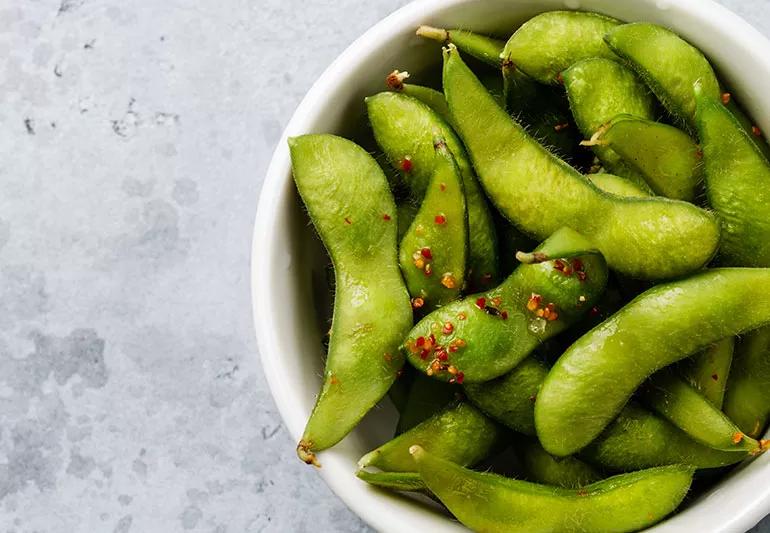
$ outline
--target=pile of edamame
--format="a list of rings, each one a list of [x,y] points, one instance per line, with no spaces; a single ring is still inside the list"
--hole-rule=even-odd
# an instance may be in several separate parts
[[[320,466],[317,454],[341,441],[386,394],[401,414],[394,438],[360,458],[358,477],[385,490],[423,493],[440,502],[461,522],[475,531],[637,531],[657,523],[738,464],[764,452],[769,443],[762,439],[770,411],[770,169],[765,141],[700,51],[665,27],[647,23],[628,24],[596,13],[553,11],[529,19],[505,41],[462,30],[420,27],[416,34],[443,44],[442,90],[410,83],[408,73],[395,71],[387,77],[388,90],[364,99],[378,153],[372,155],[350,140],[328,134],[303,135],[289,140],[295,184],[334,267],[334,304],[323,385],[297,450],[302,461]]]

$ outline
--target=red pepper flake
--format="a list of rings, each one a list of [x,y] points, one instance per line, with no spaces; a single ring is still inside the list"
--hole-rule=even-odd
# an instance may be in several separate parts
[[[467,343],[463,339],[459,338],[457,338],[453,340],[453,344],[455,345],[459,348],[465,347]]]
[[[427,349],[423,349],[420,353],[420,359],[425,360],[429,354],[430,352],[431,351]]]
[[[447,361],[448,357],[448,355],[446,351],[442,349],[436,351],[436,357],[437,357],[439,361]]]
[[[439,187],[442,192],[446,190],[446,184],[444,183],[440,183]]]
[[[458,374],[458,370],[455,366],[451,365],[447,368],[448,373],[455,376]]]
[[[696,159],[701,160],[703,157],[703,152],[701,148],[697,149],[695,155],[696,155]]]
[[[744,438],[744,434],[741,432],[737,432],[733,434],[732,439],[733,444],[737,444],[741,442]]]
[[[434,223],[438,225],[442,225],[446,223],[446,219],[445,215],[441,214],[439,214],[434,217]]]
[[[352,224],[352,221],[350,217],[348,216],[347,215],[344,219],[344,222],[349,225]]]
[[[542,299],[541,295],[534,293],[532,293],[527,303],[527,309],[532,312],[537,310]]]
[[[508,318],[508,312],[506,311],[502,311],[500,315],[503,320],[507,320]]]
[[[420,257],[418,256],[414,261],[414,263],[415,267],[421,270],[424,269],[425,265],[425,264],[424,260]]]
[[[382,219],[385,221],[389,221],[391,220],[391,216],[389,214],[385,213],[382,215]]]
[[[456,287],[456,280],[454,276],[450,273],[447,273],[442,276],[441,280],[441,284],[445,287],[449,289],[452,289]]]
[[[491,302],[493,306],[498,307],[501,305],[502,301],[500,297],[495,297],[491,299]]]
[[[752,127],[752,134],[756,137],[760,137],[762,134],[762,132],[760,128],[755,125],[753,126]]]
[[[436,340],[435,335],[431,333],[429,337],[430,342],[431,346],[435,345],[436,344]]]
[[[459,348],[458,346],[454,344],[450,344],[449,348],[449,352],[455,353],[456,352],[460,349]]]
[[[462,372],[458,372],[456,376],[456,381],[458,384],[462,384],[464,380],[464,373]]]
[[[711,379],[714,381],[718,381],[719,377],[718,379],[718,374],[715,373],[711,375]]]
[[[406,347],[409,351],[409,352],[413,354],[418,352],[419,348],[417,347],[415,342],[409,339],[406,343]]]
[[[452,333],[454,329],[454,325],[450,322],[446,322],[443,327],[442,332],[444,335],[448,335]]]
[[[729,104],[729,103],[731,99],[731,93],[727,92],[723,93],[722,92],[721,99],[722,103],[725,105]]]
[[[421,248],[420,253],[424,258],[428,259],[432,259],[433,257],[431,251],[429,247],[425,247]]]
[[[421,336],[416,339],[416,343],[415,343],[417,347],[421,347],[425,345],[426,340],[424,336]]]
[[[586,272],[582,271],[577,271],[576,274],[577,279],[581,282],[583,282],[587,279],[587,275]]]
[[[483,310],[485,308],[486,304],[486,299],[483,297],[479,297],[475,302],[475,304],[478,308]]]
[[[429,263],[425,265],[424,272],[425,276],[429,276],[432,275],[432,265]]]
[[[337,379],[336,375],[332,374],[330,379],[330,383],[333,385],[336,385],[340,383],[338,377]]]
[[[459,312],[457,316],[458,319],[461,320],[466,320],[467,316],[468,315],[464,312]]]
[[[553,127],[556,132],[560,132],[569,128],[569,123],[559,123],[561,124],[557,124]]]
[[[566,264],[563,260],[559,259],[554,260],[554,268],[555,270],[563,272],[566,266]]]
[[[423,307],[424,303],[424,299],[420,297],[416,297],[412,299],[412,307],[416,309]]]
[[[401,170],[407,173],[411,172],[413,168],[413,164],[410,156],[406,156],[401,162],[400,164]]]
[[[562,271],[564,275],[568,277],[572,275],[573,271],[573,269],[571,266],[567,265],[566,265],[563,271]]]
[[[594,306],[590,311],[590,315],[592,316],[596,316],[599,315],[600,311],[600,310],[598,306]]]
[[[582,262],[579,258],[573,258],[571,262],[572,266],[575,271],[582,271],[584,270],[584,266]]]

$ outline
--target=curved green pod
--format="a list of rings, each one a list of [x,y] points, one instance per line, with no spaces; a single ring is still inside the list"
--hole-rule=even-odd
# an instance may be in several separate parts
[[[532,357],[527,357],[506,374],[494,380],[475,384],[469,383],[463,386],[467,399],[493,419],[520,433],[531,436],[535,436],[534,413],[534,405],[537,394],[548,372],[547,367]]]
[[[698,468],[713,468],[736,464],[749,457],[746,452],[731,452],[714,449],[697,442],[671,423],[630,402],[598,438],[581,451],[578,457],[614,472],[632,471],[647,468],[672,464],[686,464]]]
[[[415,466],[409,452],[410,446],[417,444],[446,459],[464,465],[473,465],[487,457],[501,441],[503,435],[499,427],[474,407],[461,401],[445,409],[411,429],[363,456],[358,463],[359,469],[373,467],[385,472],[415,472]]]
[[[461,391],[457,387],[444,382],[431,379],[421,373],[416,372],[405,399],[400,415],[396,431],[397,435],[411,429],[443,409],[456,400]]]
[[[628,179],[611,174],[603,173],[589,174],[585,176],[593,185],[605,192],[619,196],[626,197],[647,198],[651,196],[648,188],[639,185]]]
[[[606,43],[619,56],[642,78],[666,109],[683,123],[693,127],[695,115],[695,101],[692,88],[696,80],[701,83],[705,94],[712,98],[720,98],[720,88],[719,83],[709,62],[699,50],[670,30],[651,23],[630,23],[613,28],[605,36]]]
[[[373,472],[362,469],[356,470],[356,476],[360,479],[370,484],[381,488],[398,491],[411,492],[423,492],[426,488],[419,474],[415,472],[385,472],[379,471]]]
[[[545,340],[566,328],[591,308],[606,286],[607,270],[605,261],[583,237],[565,227],[553,235],[532,254],[519,254],[520,260],[532,263],[521,265],[499,286],[487,292],[470,296],[442,307],[423,318],[408,334],[402,348],[412,366],[437,379],[458,383],[487,381],[503,374],[515,366]]]
[[[389,90],[396,92],[401,93],[420,101],[430,108],[448,124],[452,124],[451,116],[446,101],[442,92],[432,88],[404,82],[410,77],[409,72],[395,70],[386,77],[386,84]]]
[[[366,98],[367,110],[376,141],[387,156],[392,165],[400,171],[414,198],[418,200],[422,199],[432,176],[436,158],[433,140],[437,137],[444,139],[449,150],[454,157],[462,177],[470,232],[473,237],[470,243],[467,281],[470,289],[479,290],[494,286],[498,277],[496,232],[490,209],[476,179],[473,168],[460,141],[450,126],[425,104],[404,94],[385,92]]]
[[[396,260],[396,208],[384,174],[373,158],[353,142],[336,136],[320,134],[289,138],[289,144],[295,183],[309,215],[331,258],[335,272],[335,289],[334,309],[323,386],[297,449],[298,456],[305,462],[317,464],[315,452],[331,447],[344,437],[375,404],[387,393],[403,363],[403,357],[397,348],[412,323],[412,310]]]
[[[744,266],[770,266],[770,164],[737,120],[719,100],[711,95],[701,83],[695,89],[697,108],[696,124],[703,152],[708,203],[718,212],[722,223],[722,244],[720,248],[720,259],[725,265]]]
[[[684,378],[697,390],[718,409],[722,409],[726,387],[733,358],[735,341],[734,337],[728,337],[710,346],[700,353],[682,362],[680,370]]]
[[[457,29],[449,29],[439,28],[423,25],[418,28],[416,32],[418,36],[433,40],[445,45],[452,43],[453,44],[470,55],[494,68],[499,68],[501,64],[501,55],[506,42],[481,34],[465,30]]]
[[[603,40],[605,33],[622,23],[615,19],[595,13],[571,11],[551,11],[536,16],[524,23],[509,39],[505,45],[502,55],[504,61],[510,62],[539,82],[547,84],[556,84],[560,82],[559,74],[574,63],[582,59],[593,57],[611,58],[615,57]]]
[[[576,457],[556,458],[546,452],[536,439],[523,439],[517,446],[525,479],[532,482],[572,489],[578,488],[599,481],[603,476],[594,468]]]
[[[671,371],[665,369],[653,375],[641,390],[641,399],[646,405],[681,429],[696,441],[713,448],[728,451],[744,451],[757,454],[761,451],[759,442],[743,433],[726,415],[704,397],[695,389]]]
[[[727,268],[703,271],[685,279],[656,286],[640,295],[607,320],[576,341],[554,365],[540,391],[535,407],[535,419],[538,436],[545,449],[554,455],[563,456],[577,452],[595,439],[619,412],[639,385],[653,373],[690,355],[723,338],[752,330],[770,322],[770,269]]]
[[[606,259],[610,267],[627,276],[649,279],[663,279],[684,275],[701,268],[715,253],[719,240],[719,225],[713,215],[690,204],[657,197],[648,199],[621,198],[603,193],[575,170],[554,156],[528,135],[524,129],[502,111],[460,58],[456,48],[450,45],[444,56],[444,90],[457,129],[466,146],[486,192],[501,213],[530,235],[543,239],[561,227],[571,227],[591,240]]]
[[[562,75],[571,110],[578,128],[586,138],[590,138],[608,121],[620,114],[629,114],[650,119],[655,117],[655,100],[646,87],[633,72],[614,60],[598,57],[594,57],[579,61],[564,71]],[[601,144],[589,143],[602,164],[609,172],[628,178],[643,189],[650,189],[644,177],[638,169],[628,163],[610,147]]]
[[[675,510],[684,498],[692,482],[693,468],[678,465],[655,468],[617,476],[577,489],[567,489],[542,485],[503,477],[495,474],[474,472],[425,451],[419,446],[413,446],[411,450],[421,477],[426,485],[461,523],[475,531],[512,533],[569,532],[632,532],[651,526]]]
[[[420,311],[429,311],[450,302],[458,297],[465,279],[466,259],[468,244],[468,228],[462,180],[457,167],[443,140],[436,139],[436,158],[431,179],[418,212],[400,243],[399,254],[399,265],[413,302],[423,302],[419,305]]]
[[[609,148],[640,175],[655,193],[674,199],[692,202],[696,196],[698,186],[702,181],[702,154],[698,145],[684,132],[672,126],[632,115],[624,114],[615,117],[596,132],[591,141],[595,149]]]
[[[770,327],[764,327],[749,333],[739,341],[736,347],[733,365],[728,381],[724,405],[724,412],[748,435],[755,438],[761,437],[766,428],[770,413]]]

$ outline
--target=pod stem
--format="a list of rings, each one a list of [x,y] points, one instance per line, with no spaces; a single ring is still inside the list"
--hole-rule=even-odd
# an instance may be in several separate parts
[[[416,31],[416,35],[443,43],[448,43],[450,39],[449,31],[445,29],[425,25],[421,25]]]
[[[582,146],[603,146],[608,144],[607,140],[600,139],[606,132],[610,125],[609,123],[603,125],[592,135],[590,139],[586,140],[582,140],[579,144]]]
[[[524,264],[528,264],[541,263],[549,260],[549,256],[542,252],[529,252],[517,251],[515,256],[518,261]]]
[[[297,446],[297,454],[300,460],[301,460],[307,464],[312,465],[318,468],[321,468],[321,464],[318,462],[316,454],[311,451],[312,444],[309,441],[301,440]]]
[[[404,81],[410,77],[409,73],[406,71],[393,70],[386,78],[386,84],[389,89],[395,91],[399,92],[403,90],[404,86]]]

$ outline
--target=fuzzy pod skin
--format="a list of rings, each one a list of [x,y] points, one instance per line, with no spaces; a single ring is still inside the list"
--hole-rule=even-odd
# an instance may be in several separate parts
[[[725,268],[704,271],[682,280],[658,285],[640,295],[607,320],[576,341],[561,357],[550,371],[540,392],[535,407],[535,418],[537,433],[544,448],[554,455],[563,456],[577,452],[594,440],[619,412],[639,385],[653,373],[694,353],[723,338],[752,330],[770,322],[770,269]]]
[[[619,114],[629,114],[648,119],[655,119],[655,100],[646,87],[631,70],[614,60],[598,57],[580,60],[564,71],[562,75],[571,110],[578,128],[586,138],[590,138],[607,122]],[[611,173],[627,178],[645,190],[650,188],[639,170],[628,163],[610,147],[597,144],[591,147],[604,167]]]
[[[701,83],[695,86],[697,109],[696,125],[701,142],[705,171],[707,197],[710,205],[716,210],[722,221],[723,242],[720,248],[720,260],[724,265],[745,266],[770,266],[770,164],[737,120],[721,102],[712,96]]]
[[[409,78],[409,72],[395,70],[386,77],[386,84],[389,90],[406,95],[420,101],[429,107],[437,114],[448,124],[452,123],[448,108],[443,93],[432,88],[404,82]]]
[[[732,336],[717,342],[700,353],[682,362],[680,369],[682,376],[697,390],[718,409],[722,409],[727,384],[733,358],[735,340]]]
[[[614,58],[614,55],[604,42],[603,37],[606,32],[622,23],[618,20],[595,13],[571,11],[551,11],[536,16],[524,23],[508,40],[502,54],[503,60],[513,64],[540,83],[555,85],[559,83],[559,74],[579,60],[592,57]]]
[[[770,414],[770,326],[752,331],[739,341],[736,347],[733,365],[728,381],[724,405],[724,412],[748,435],[758,439],[765,430]]]
[[[663,27],[650,23],[630,23],[612,29],[605,35],[605,40],[609,47],[629,65],[649,87],[663,105],[672,115],[691,128],[694,124],[696,106],[692,88],[696,80],[701,83],[705,94],[712,98],[720,98],[720,88],[719,83],[709,62],[700,51],[673,32]]]
[[[459,295],[465,281],[468,243],[468,225],[462,179],[453,157],[449,152],[443,140],[436,140],[436,158],[431,179],[418,211],[400,243],[399,252],[399,265],[414,305],[419,301],[419,312],[427,312],[455,300]]]
[[[519,453],[524,478],[532,482],[572,489],[579,488],[598,481],[603,477],[598,471],[588,464],[573,456],[564,458],[556,458],[546,452],[536,439],[522,439],[516,448]]]
[[[496,379],[481,383],[464,385],[464,390],[469,401],[475,405],[493,419],[518,432],[531,436],[535,436],[534,413],[534,405],[537,394],[548,372],[547,367],[532,357],[527,357],[506,374]]]
[[[548,486],[507,478],[496,474],[474,472],[423,450],[420,446],[413,446],[411,450],[421,477],[427,486],[461,523],[475,531],[510,533],[570,532],[629,532],[643,529],[659,521],[677,508],[687,493],[692,481],[693,469],[681,465],[656,468],[617,476],[575,490]]]
[[[436,379],[461,383],[484,382],[506,373],[522,360],[545,340],[562,331],[588,311],[603,292],[607,281],[607,268],[604,260],[583,237],[565,227],[553,235],[532,254],[519,255],[522,260],[535,262],[521,265],[499,286],[487,292],[473,295],[440,308],[423,318],[407,336],[402,348],[412,366]]]
[[[418,473],[414,472],[383,472],[379,471],[373,472],[361,469],[356,471],[356,476],[360,479],[372,485],[385,489],[406,492],[424,492],[426,487]]]
[[[410,446],[417,444],[446,459],[464,465],[473,465],[488,457],[501,441],[503,434],[498,426],[470,404],[462,402],[448,407],[411,429],[363,456],[358,463],[359,469],[373,467],[385,472],[414,472],[415,466],[409,452]]]
[[[632,115],[625,114],[617,116],[599,129],[593,140],[596,144],[595,148],[609,148],[640,175],[655,193],[669,198],[691,202],[695,200],[698,187],[703,180],[700,148],[686,133],[672,126]]]
[[[648,188],[640,186],[626,178],[605,173],[598,173],[596,174],[590,174],[586,176],[593,185],[605,192],[623,197],[640,198],[649,198],[651,195]]]
[[[668,369],[664,369],[651,377],[641,390],[641,399],[649,408],[681,429],[696,441],[713,448],[728,451],[744,451],[755,454],[761,452],[760,443],[745,434],[718,408],[680,377]]]
[[[699,469],[721,467],[738,463],[748,457],[747,452],[729,452],[715,449],[696,442],[674,425],[644,409],[633,402],[629,402],[617,417],[596,440],[580,452],[579,458],[613,472],[624,472],[671,464],[687,464]]]
[[[684,275],[699,269],[709,261],[716,251],[719,241],[719,224],[712,214],[691,204],[658,197],[649,199],[621,198],[601,192],[574,169],[553,155],[528,135],[524,129],[501,110],[459,56],[457,50],[450,45],[444,56],[444,89],[457,129],[467,148],[485,190],[500,212],[519,228],[535,238],[543,239],[561,227],[570,227],[590,239],[606,259],[610,267],[629,277],[648,279],[665,279]]]
[[[407,394],[399,419],[396,431],[397,436],[411,429],[445,408],[456,400],[460,391],[457,387],[443,382],[431,379],[421,373],[416,372]]]
[[[403,363],[403,358],[397,348],[412,323],[412,310],[396,259],[396,208],[384,174],[373,158],[353,142],[336,136],[321,134],[289,138],[289,144],[295,183],[312,221],[331,258],[336,274],[334,309],[323,386],[297,449],[298,455],[305,462],[317,464],[314,452],[326,449],[339,442],[388,391]]]
[[[497,238],[491,211],[476,179],[474,170],[460,141],[450,126],[425,104],[404,94],[385,92],[366,98],[367,110],[376,141],[385,153],[392,165],[399,170],[414,199],[420,201],[424,196],[437,161],[434,143],[436,137],[443,138],[449,151],[454,157],[462,178],[467,210],[468,224],[472,238],[469,249],[468,284],[471,289],[480,290],[494,286],[498,278]]]

